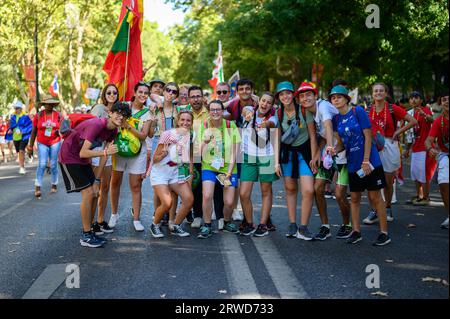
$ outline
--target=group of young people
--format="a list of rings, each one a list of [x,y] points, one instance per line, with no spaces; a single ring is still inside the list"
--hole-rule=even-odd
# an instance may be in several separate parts
[[[148,176],[154,192],[154,212],[149,231],[154,238],[165,237],[161,227],[166,215],[170,233],[182,237],[190,235],[183,224],[184,219],[194,228],[200,228],[197,237],[203,239],[213,235],[213,214],[218,221],[218,230],[261,237],[276,229],[271,218],[273,196],[272,183],[283,178],[289,226],[285,236],[307,240],[325,240],[331,237],[325,193],[327,183],[336,182],[335,194],[342,218],[342,225],[335,236],[353,244],[361,242],[360,213],[361,193],[367,190],[371,211],[363,223],[372,224],[379,222],[380,231],[373,245],[383,246],[391,242],[387,222],[395,220],[391,205],[393,181],[400,167],[401,158],[398,138],[410,128],[417,132],[412,149],[415,160],[414,176],[421,187],[414,201],[427,201],[429,194],[429,163],[438,159],[439,169],[438,179],[445,206],[448,212],[448,91],[440,99],[444,114],[432,123],[418,100],[417,112],[411,115],[402,108],[387,101],[388,89],[382,82],[372,86],[373,104],[366,109],[351,105],[345,81],[335,81],[327,100],[321,99],[313,82],[303,82],[297,90],[288,80],[278,84],[275,93],[265,92],[257,97],[251,80],[243,79],[236,84],[236,98],[230,99],[230,85],[221,82],[216,89],[218,99],[207,101],[200,86],[179,86],[174,82],[165,83],[160,80],[136,83],[132,100],[127,103],[118,101],[118,88],[110,83],[103,89],[100,104],[93,106],[91,113],[96,117],[82,122],[72,129],[62,142],[45,134],[58,133],[59,127],[46,124],[53,123],[52,102],[45,104],[45,111],[34,122],[30,145],[37,139],[40,157],[51,156],[59,148],[59,161],[67,192],[82,192],[81,213],[83,229],[80,244],[87,247],[101,247],[106,241],[102,234],[111,233],[119,221],[120,193],[124,172],[128,171],[132,203],[133,224],[136,231],[145,230],[140,218],[142,207],[142,183]],[[139,141],[137,152],[123,156],[117,138],[126,131]],[[259,222],[255,223],[252,196],[254,184],[260,182],[262,210]],[[312,234],[308,228],[314,201],[319,212],[321,225],[317,233]],[[238,227],[232,216],[239,198],[245,218]],[[111,216],[108,222],[104,219],[109,196],[111,204]],[[297,198],[301,194],[300,222],[297,218]],[[417,92],[410,95],[411,105],[415,107]],[[347,189],[352,197],[348,201]]]

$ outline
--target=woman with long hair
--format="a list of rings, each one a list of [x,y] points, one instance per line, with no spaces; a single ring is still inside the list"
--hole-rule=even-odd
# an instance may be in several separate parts
[[[118,208],[120,192],[124,171],[128,169],[129,173],[129,181],[132,198],[132,204],[131,213],[133,216],[133,224],[136,231],[143,231],[144,227],[140,221],[140,214],[142,202],[142,183],[149,164],[147,157],[147,147],[145,140],[149,133],[151,116],[149,111],[145,104],[150,93],[148,84],[140,81],[134,86],[134,95],[132,99],[131,106],[133,125],[130,124],[130,121],[124,123],[123,128],[128,129],[134,136],[138,138],[141,144],[141,148],[138,155],[131,157],[121,157],[116,154],[113,158],[113,168],[111,182],[111,206],[112,212],[109,224],[110,227],[115,226],[119,217],[118,212]]]
[[[280,107],[278,111],[279,131],[279,135],[281,139],[279,157],[275,162],[277,163],[276,170],[278,176],[283,176],[289,220],[290,224],[286,233],[286,237],[297,238],[309,241],[313,240],[313,236],[308,229],[314,198],[314,176],[310,166],[312,159],[312,154],[316,154],[317,150],[317,145],[315,125],[314,120],[310,112],[303,111],[294,99],[294,92],[293,83],[287,82],[282,82],[277,85],[276,96],[280,102]],[[299,178],[300,180],[302,201],[301,202],[301,218],[300,227],[297,226],[296,221],[297,199],[299,188]],[[297,130],[296,136],[290,135],[288,131],[293,132]]]
[[[98,210],[97,221],[93,223],[93,230],[97,235],[101,235],[104,233],[111,233],[113,230],[104,219],[104,217],[108,201],[108,197],[110,186],[112,171],[112,157],[109,156],[103,169],[101,176],[100,188],[98,200],[98,203],[94,203],[92,210],[92,216],[95,217],[95,212],[98,205]],[[101,103],[95,105],[92,109],[90,113],[98,118],[107,119],[112,107],[119,99],[118,89],[115,84],[107,84],[103,89],[101,95]],[[98,175],[99,166],[101,158],[97,157],[92,159],[92,164],[95,175]],[[101,150],[105,147],[98,147],[94,150]]]
[[[372,87],[373,104],[369,107],[369,118],[371,122],[372,135],[379,152],[385,175],[386,183],[384,190],[384,197],[386,202],[387,220],[392,221],[394,220],[391,207],[393,192],[393,184],[395,175],[401,164],[401,158],[398,138],[405,132],[417,124],[417,120],[410,115],[402,108],[394,104],[390,104],[387,100],[388,96],[388,87],[383,83],[379,82],[374,84]],[[366,224],[373,224],[378,221],[377,212],[373,207],[363,222]],[[397,121],[405,120],[409,124],[397,129]]]
[[[158,238],[165,237],[160,229],[159,224],[162,219],[164,214],[174,205],[172,192],[181,197],[181,205],[173,225],[170,228],[170,232],[174,235],[182,237],[191,235],[183,230],[181,226],[184,219],[190,211],[193,205],[194,200],[191,186],[189,182],[193,174],[193,163],[191,145],[192,144],[191,131],[193,123],[193,115],[191,111],[187,110],[181,110],[177,115],[177,123],[176,128],[164,131],[160,137],[158,146],[154,154],[150,177],[152,186],[156,195],[160,201],[160,205],[156,208],[153,221],[150,227],[150,232],[154,238]]]

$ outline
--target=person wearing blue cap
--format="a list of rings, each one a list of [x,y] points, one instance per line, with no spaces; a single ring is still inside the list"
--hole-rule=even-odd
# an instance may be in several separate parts
[[[12,130],[13,134],[14,145],[19,157],[19,174],[26,175],[25,164],[25,149],[28,144],[31,134],[33,126],[30,118],[23,110],[24,106],[22,102],[18,101],[14,104],[15,113],[11,116],[10,123],[10,129]]]
[[[281,140],[279,158],[274,161],[281,164],[276,166],[276,172],[278,176],[283,176],[289,220],[290,224],[286,233],[286,237],[303,239],[308,241],[313,240],[313,236],[307,228],[310,219],[314,197],[314,176],[310,166],[312,161],[312,154],[317,153],[317,144],[315,126],[313,117],[311,113],[307,112],[298,105],[294,99],[294,89],[292,83],[286,81],[278,84],[276,91],[276,97],[280,102],[280,107],[278,110],[278,118]],[[302,200],[301,203],[301,220],[300,227],[297,227],[296,220],[296,214],[298,190],[299,186],[298,179],[300,179]]]
[[[349,107],[349,103],[351,99],[348,94],[348,90],[342,86],[335,86],[330,93],[330,99],[339,112],[339,113],[332,118],[333,128],[337,142],[335,153],[346,149],[347,164],[349,175],[349,185],[351,196],[351,210],[353,230],[346,242],[350,244],[356,244],[362,240],[360,228],[360,209],[361,195],[363,191],[367,190],[370,203],[377,209],[380,221],[380,232],[376,240],[372,245],[379,246],[383,246],[389,244],[391,240],[388,234],[386,211],[385,205],[381,195],[381,191],[385,186],[386,182],[383,169],[382,163],[376,147],[372,142],[371,123],[364,109],[358,105],[356,108]]]

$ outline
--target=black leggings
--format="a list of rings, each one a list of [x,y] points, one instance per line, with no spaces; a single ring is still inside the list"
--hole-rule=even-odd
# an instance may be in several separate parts
[[[216,219],[224,218],[223,211],[224,206],[223,197],[223,188],[218,181],[215,185],[214,196],[214,210],[216,215]],[[203,217],[202,202],[203,204],[202,183],[201,181],[195,190],[193,191],[194,199],[193,212],[194,218],[200,217],[201,218]],[[194,164],[199,173],[201,170],[201,164]]]

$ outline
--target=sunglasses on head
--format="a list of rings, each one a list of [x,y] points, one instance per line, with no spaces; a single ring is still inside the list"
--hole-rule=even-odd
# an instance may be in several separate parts
[[[178,94],[178,90],[174,90],[169,88],[167,88],[164,90],[168,93],[176,95]]]
[[[149,88],[150,88],[150,85],[146,82],[141,80],[141,81],[138,82],[139,85],[145,86]]]
[[[224,90],[220,91],[221,90],[217,91],[217,95],[222,95],[220,94],[226,95],[228,92],[228,90]]]

